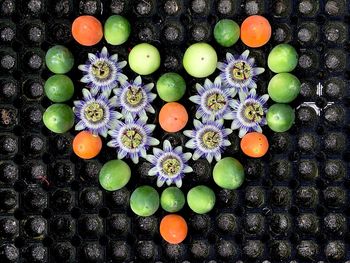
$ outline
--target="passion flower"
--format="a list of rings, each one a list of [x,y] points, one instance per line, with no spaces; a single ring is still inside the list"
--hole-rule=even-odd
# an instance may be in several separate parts
[[[107,143],[107,146],[117,148],[118,152],[118,159],[122,159],[125,157],[131,158],[131,159],[136,165],[139,161],[139,157],[146,158],[147,154],[146,152],[150,146],[154,146],[159,144],[159,141],[151,136],[152,133],[156,126],[152,124],[146,124],[146,119],[141,118],[136,120],[132,119],[134,118],[126,117],[125,122],[118,121],[116,127],[107,133],[112,136],[112,140]]]
[[[146,159],[154,166],[148,172],[148,176],[157,176],[157,186],[160,187],[166,182],[167,185],[173,184],[174,182],[179,189],[182,185],[182,178],[184,175],[184,173],[189,173],[193,171],[191,167],[187,165],[187,161],[191,158],[192,154],[190,153],[183,153],[181,145],[177,147],[173,149],[173,148],[168,140],[163,141],[163,150],[157,148],[153,148],[153,155],[148,155]]]
[[[142,84],[142,80],[140,76],[137,76],[133,82],[125,81],[121,81],[121,87],[113,90],[115,95],[112,99],[115,100],[116,105],[121,108],[123,117],[129,116],[133,118],[139,117],[143,118],[147,118],[146,111],[151,113],[155,113],[155,111],[151,104],[156,97],[156,94],[152,93],[151,92],[155,84],[151,83],[144,85]]]
[[[255,62],[255,58],[249,58],[249,50],[245,50],[241,55],[236,58],[230,53],[226,54],[226,62],[218,62],[217,67],[221,72],[220,76],[225,87],[233,88],[239,91],[248,91],[249,88],[258,88],[255,82],[258,75],[263,73],[266,69],[259,67],[254,67]]]
[[[267,124],[265,116],[267,110],[265,106],[269,96],[266,94],[260,97],[256,95],[256,89],[252,89],[248,92],[239,92],[239,100],[235,100],[230,104],[233,109],[234,119],[232,123],[231,128],[233,130],[239,129],[239,137],[242,138],[247,132],[256,131],[261,133],[262,131],[260,125],[265,125]]]
[[[217,77],[213,83],[208,79],[206,79],[203,86],[197,83],[196,88],[198,92],[198,95],[191,96],[189,99],[193,102],[199,105],[195,117],[198,119],[202,118],[204,120],[227,119],[233,119],[233,114],[229,106],[232,102],[232,98],[236,95],[236,91],[234,89],[230,89],[222,87],[221,82],[221,78]]]
[[[73,110],[78,120],[78,122],[75,127],[76,130],[87,130],[96,135],[100,135],[106,138],[108,130],[113,128],[116,124],[117,120],[123,116],[115,110],[115,105],[112,100],[108,99],[110,95],[111,91],[106,91],[102,93],[96,97],[91,94],[89,90],[84,89],[82,90],[83,96],[83,100],[74,101],[75,106]]]
[[[89,53],[88,56],[89,59],[86,64],[80,65],[77,67],[85,74],[81,80],[81,82],[86,83],[89,88],[90,86],[92,94],[96,94],[99,92],[109,91],[116,87],[121,80],[126,80],[128,77],[121,73],[122,68],[126,66],[127,62],[125,61],[118,62],[118,54],[116,54],[109,56],[107,48],[103,47],[101,52],[96,54]]]
[[[217,162],[221,159],[221,154],[225,147],[232,144],[225,138],[232,133],[232,129],[225,129],[223,126],[223,121],[206,121],[202,123],[198,120],[194,119],[194,130],[188,130],[184,131],[185,135],[191,138],[185,145],[187,148],[194,149],[195,151],[192,157],[193,160],[197,160],[204,155],[210,164],[215,156]]]

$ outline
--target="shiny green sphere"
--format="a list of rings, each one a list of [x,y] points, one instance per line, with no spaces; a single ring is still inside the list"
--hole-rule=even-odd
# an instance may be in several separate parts
[[[157,91],[160,98],[165,101],[167,102],[171,102],[180,100],[185,93],[186,89],[186,83],[182,76],[176,73],[170,72],[162,75],[158,80],[156,84]]]
[[[230,47],[235,44],[238,40],[240,36],[240,28],[238,24],[234,21],[230,19],[223,19],[219,21],[218,21],[214,28],[214,37],[218,44],[219,43],[221,46],[226,47]]]
[[[175,187],[168,187],[162,192],[160,200],[161,204],[161,207],[166,211],[172,213],[180,211],[183,207],[185,203],[185,197],[183,193],[179,188]]]
[[[65,104],[61,104],[57,103],[52,105],[47,108],[43,115],[43,120],[44,124],[47,128],[53,132],[58,133],[64,133],[71,129],[73,127],[74,123],[74,114],[72,108]]]
[[[121,160],[111,160],[104,164],[99,173],[99,181],[101,185],[105,190],[109,191],[113,191],[118,190],[124,187],[129,181],[131,177],[131,170],[128,164],[125,162]]]
[[[131,209],[136,215],[140,216],[144,216],[144,217],[153,215],[158,209],[159,207],[159,195],[158,193],[153,187],[144,185],[146,186],[141,186],[135,189],[130,198],[130,205]]]
[[[184,54],[183,61],[183,65],[188,74],[194,77],[199,78],[203,78],[208,76],[212,74],[216,70],[218,59],[217,54],[214,48],[210,45],[206,43],[195,43],[188,47]]]
[[[288,44],[279,44],[272,49],[268,56],[268,66],[270,70],[276,73],[290,72],[290,71],[294,70],[298,63],[298,54],[294,47]]]
[[[118,15],[111,15],[106,21],[104,25],[104,36],[107,42],[108,43],[112,45],[120,45],[126,42],[128,39],[130,35],[131,31],[131,26],[128,20],[122,16]]]
[[[268,93],[271,99],[276,102],[281,103],[288,103],[292,101],[299,95],[301,88],[301,84],[298,78],[293,75],[289,73],[279,73],[274,76],[270,81],[268,85]]]
[[[216,200],[215,194],[213,190],[208,187],[203,185],[199,185],[199,186],[194,187],[188,192],[187,197],[187,202],[189,206],[195,213],[200,214],[204,214],[210,212],[213,208],[215,204]]]
[[[288,104],[284,104],[276,103],[271,106],[268,110],[266,117],[267,123],[270,129],[276,132],[284,132],[290,129],[294,122],[295,118],[295,113],[293,109]]]
[[[143,75],[148,75],[153,73],[160,67],[160,63],[161,59],[160,54],[157,48],[147,43],[142,43],[137,45],[130,51],[128,59],[129,65],[132,70],[138,74]]]
[[[60,45],[58,45],[51,47],[47,52],[45,58],[46,65],[50,71],[56,74],[64,74],[70,71],[74,65],[74,58],[73,54],[69,51],[69,49],[65,47]]]
[[[244,168],[240,162],[236,159],[231,157],[225,157],[215,164],[213,171],[213,178],[215,183],[219,186],[225,189],[236,189],[242,185],[244,181],[245,176],[244,172]]]
[[[74,85],[72,81],[68,76],[64,75],[53,75],[46,80],[44,87],[45,93],[46,95],[51,101],[56,102],[64,102],[72,98],[72,97],[74,93]]]

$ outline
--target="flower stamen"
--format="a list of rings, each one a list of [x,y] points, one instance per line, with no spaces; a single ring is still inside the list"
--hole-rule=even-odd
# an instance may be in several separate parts
[[[202,141],[205,146],[209,149],[213,149],[217,147],[221,141],[221,139],[219,133],[211,130],[205,132],[202,137]]]
[[[129,129],[122,135],[121,140],[122,144],[127,148],[132,149],[136,149],[142,143],[143,137],[141,133],[135,129]]]
[[[232,76],[234,79],[241,80],[246,80],[250,78],[251,76],[251,66],[247,63],[243,61],[239,61],[233,64],[232,72]]]
[[[226,104],[225,97],[221,94],[215,93],[208,96],[207,101],[207,106],[214,111],[217,111],[223,108]]]
[[[128,89],[127,93],[126,91],[126,99],[128,103],[134,106],[138,105],[142,100],[143,99],[143,95],[141,89],[137,87],[131,86]]]
[[[110,65],[104,61],[96,61],[92,66],[92,73],[96,78],[101,79],[107,79],[110,75]]]
[[[162,162],[162,168],[165,173],[170,177],[175,177],[173,176],[177,175],[180,170],[181,166],[180,162],[175,158],[172,158],[170,157],[168,158]]]
[[[98,122],[102,120],[104,116],[104,110],[101,106],[101,105],[95,102],[92,102],[86,107],[84,113],[87,120],[94,122]]]
[[[254,104],[247,105],[244,111],[244,115],[248,120],[256,122],[260,122],[264,115],[264,113],[263,109],[261,105],[257,103],[252,103]]]

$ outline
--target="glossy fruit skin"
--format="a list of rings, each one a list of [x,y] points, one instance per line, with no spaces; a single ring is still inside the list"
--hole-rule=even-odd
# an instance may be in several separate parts
[[[184,218],[178,215],[174,214],[169,214],[171,215],[167,215],[161,220],[160,227],[160,233],[163,239],[169,243],[172,244],[178,244],[182,242],[186,237],[188,232],[188,229],[187,224]]]
[[[187,202],[189,206],[195,213],[200,214],[204,214],[210,212],[213,208],[215,204],[216,199],[214,191],[208,187],[204,185],[201,185],[194,187],[188,192],[187,197]]]
[[[56,74],[64,74],[70,71],[74,65],[74,58],[73,54],[69,51],[69,49],[65,47],[60,45],[58,45],[51,47],[47,52],[45,58],[46,65],[48,69],[52,72]]]
[[[95,157],[98,155],[102,148],[102,142],[101,138],[97,135],[93,135],[93,134],[87,131],[82,131],[77,134],[73,140],[73,150],[75,154],[79,157],[83,159],[90,159]]]
[[[234,21],[230,19],[223,19],[219,21],[215,24],[214,31],[214,37],[217,43],[224,47],[230,47],[234,45],[239,39],[240,35],[240,28],[238,24]]]
[[[130,35],[131,31],[131,26],[128,20],[122,16],[118,15],[111,15],[106,21],[104,25],[104,36],[107,42],[108,43],[112,45],[120,45],[126,42],[128,39]]]
[[[105,190],[110,191],[115,191],[120,189],[124,187],[129,181],[131,177],[131,170],[128,164],[125,162],[121,160],[111,160],[104,164],[100,171],[99,176],[99,181],[101,185]]]
[[[269,54],[268,57],[267,63],[270,70],[276,73],[290,72],[295,69],[298,63],[298,54],[294,47],[288,44],[279,44],[272,49]]]
[[[103,31],[101,22],[96,18],[92,16],[88,15],[82,15],[84,16],[80,16],[75,19],[72,25],[72,34],[74,39],[80,44],[84,46],[92,46],[100,42],[103,36]]]
[[[256,132],[250,132],[252,133],[247,133],[242,139],[240,145],[242,150],[247,156],[255,158],[259,158],[263,156],[267,153],[269,146],[269,144],[267,138],[264,134]]]
[[[159,115],[159,123],[161,127],[164,131],[171,132],[176,132],[182,130],[186,125],[188,121],[188,114],[184,106],[179,103],[175,102],[169,102],[164,105],[161,109]]]
[[[47,79],[44,86],[45,94],[51,101],[56,102],[64,102],[72,98],[72,97],[74,93],[74,85],[72,81],[68,76],[64,75],[53,75]]]
[[[266,118],[267,120],[267,124],[271,130],[275,131],[276,132],[284,132],[290,129],[294,122],[295,118],[295,113],[293,109],[287,104],[283,104],[277,103],[270,106],[270,107],[267,112]]]
[[[257,15],[254,15],[247,17],[243,22],[241,26],[241,39],[244,44],[249,47],[255,48],[260,47],[266,44],[269,40],[271,36],[271,32],[272,32],[270,23],[269,22],[265,17]]]
[[[130,52],[128,58],[128,62],[131,69],[138,74],[143,75],[148,75],[153,73],[160,67],[160,63],[161,59],[160,54],[157,48],[147,43],[143,43],[136,45]]]
[[[243,184],[245,176],[244,172],[244,168],[240,162],[236,159],[232,157],[225,157],[215,164],[213,171],[213,178],[215,183],[219,186],[225,189],[229,189],[233,190],[238,188]]]
[[[177,101],[181,99],[185,93],[186,89],[186,83],[182,76],[176,73],[170,72],[162,75],[158,80],[156,84],[157,91],[160,98],[166,102],[170,102]]]
[[[183,207],[186,201],[183,193],[179,188],[175,187],[168,187],[162,192],[160,201],[161,203],[161,207],[166,211],[172,213],[180,211]]]
[[[153,187],[145,185],[137,188],[134,191],[131,195],[130,200],[130,206],[132,210],[136,215],[143,216],[150,216],[152,215],[158,210],[159,206],[159,194]]]
[[[216,69],[217,64],[218,60],[216,51],[212,46],[206,43],[195,43],[188,47],[184,54],[183,61],[183,65],[188,74],[194,77],[199,78],[203,78],[208,76],[212,74]]]
[[[64,104],[57,103],[52,105],[47,108],[43,115],[43,120],[44,124],[47,128],[53,132],[58,133],[64,133],[71,129],[73,127],[74,123],[74,114],[72,110],[68,105]]]
[[[301,84],[298,78],[293,75],[289,73],[279,73],[274,76],[270,81],[268,85],[268,93],[271,99],[276,102],[281,103],[288,103],[294,100],[299,94],[301,90]]]

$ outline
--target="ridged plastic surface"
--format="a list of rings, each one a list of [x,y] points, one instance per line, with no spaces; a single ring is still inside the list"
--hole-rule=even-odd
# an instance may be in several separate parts
[[[350,151],[348,139],[350,94],[349,89],[349,3],[345,0],[318,1],[314,0],[289,1],[231,0],[161,0],[110,0],[106,1],[92,0],[79,1],[61,0],[0,0],[0,223],[0,262],[236,262],[345,262],[350,258],[349,207],[349,171]],[[192,163],[195,172],[184,177],[182,190],[186,193],[194,185],[205,184],[215,189],[217,202],[213,211],[205,215],[196,215],[186,206],[180,213],[189,224],[189,235],[181,245],[167,245],[160,237],[158,228],[161,219],[166,213],[161,208],[153,217],[141,218],[133,214],[128,203],[130,194],[138,185],[147,184],[157,187],[154,179],[147,176],[149,165],[146,161],[132,167],[132,179],[124,189],[108,193],[100,187],[97,178],[101,164],[117,157],[115,151],[105,146],[98,158],[88,161],[81,160],[72,153],[71,145],[75,130],[59,136],[50,132],[42,125],[42,113],[50,104],[43,91],[44,81],[52,74],[45,68],[44,55],[48,48],[55,44],[65,45],[74,53],[75,68],[68,74],[75,82],[75,98],[80,98],[83,85],[78,81],[82,75],[76,66],[87,61],[87,52],[96,52],[106,45],[111,53],[117,53],[125,60],[129,51],[137,42],[152,42],[161,52],[162,62],[160,70],[144,80],[155,82],[162,73],[169,71],[179,71],[187,81],[187,92],[182,101],[192,115],[195,107],[186,99],[194,93],[194,83],[204,81],[191,78],[183,71],[181,60],[186,47],[191,43],[202,41],[212,43],[222,61],[227,51],[238,54],[245,50],[241,42],[230,48],[219,47],[214,41],[212,32],[215,24],[220,18],[231,18],[240,23],[250,14],[263,14],[272,23],[273,33],[271,41],[262,48],[250,50],[258,65],[265,67],[268,53],[276,43],[289,42],[296,47],[300,55],[298,67],[294,72],[302,82],[302,93],[292,105],[296,110],[296,123],[290,131],[283,133],[274,133],[265,126],[264,133],[268,136],[271,146],[267,155],[260,159],[247,158],[240,150],[237,132],[230,136],[232,146],[225,152],[225,156],[233,156],[243,163],[246,171],[246,180],[243,186],[234,191],[222,190],[213,183],[210,166],[204,159]],[[75,17],[82,14],[92,14],[104,22],[111,14],[123,14],[132,23],[132,35],[127,43],[117,47],[108,46],[104,41],[91,48],[79,46],[71,37],[70,26]],[[165,134],[158,125],[155,134],[158,139],[169,139],[173,145],[185,145],[183,133]],[[274,75],[268,70],[258,78],[258,93],[266,93],[268,80]],[[124,73],[132,79],[136,76],[126,66]],[[155,104],[158,111],[163,102],[157,97]],[[156,116],[148,121],[157,123]]]

